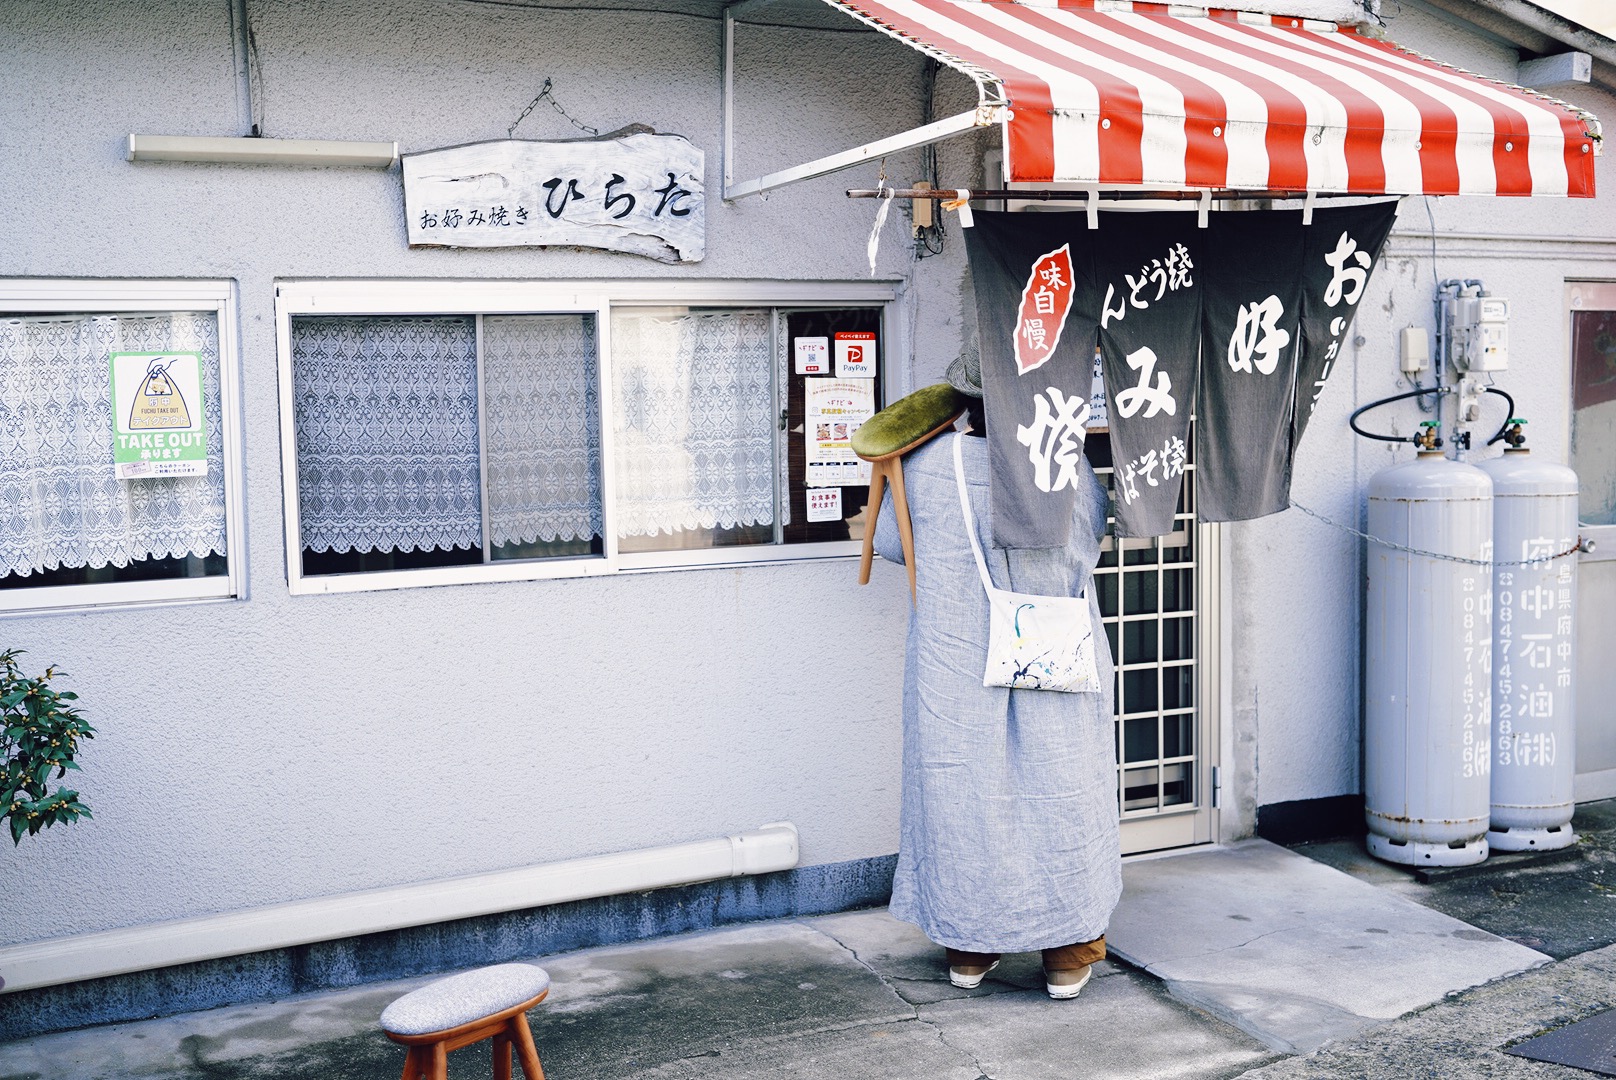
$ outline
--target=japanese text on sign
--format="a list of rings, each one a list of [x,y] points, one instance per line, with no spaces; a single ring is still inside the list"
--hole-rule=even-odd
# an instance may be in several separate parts
[[[616,138],[546,142],[501,140],[406,155],[403,164],[408,235],[411,246],[469,247],[579,245],[638,254],[669,262],[701,260],[704,253],[703,153],[680,136],[639,132]]]
[[[1139,482],[1153,488],[1183,476],[1187,460],[1187,448],[1184,440],[1176,436],[1169,436],[1164,442],[1159,457],[1156,449],[1150,449],[1139,457],[1124,464],[1117,473],[1117,492],[1124,503],[1130,504],[1140,497]]]

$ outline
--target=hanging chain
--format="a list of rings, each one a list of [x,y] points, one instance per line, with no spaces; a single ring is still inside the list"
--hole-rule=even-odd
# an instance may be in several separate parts
[[[1584,549],[1584,538],[1580,537],[1572,547],[1556,554],[1532,559],[1509,561],[1474,559],[1421,549],[1394,543],[1329,519],[1296,502],[1291,502],[1292,507],[1327,525],[1390,549],[1416,555],[1464,564],[1497,568],[1503,567],[1540,566],[1554,560],[1567,557]]]
[[[539,93],[527,106],[507,130],[508,138],[513,136],[515,130],[533,111],[541,102],[547,100],[554,110],[574,126],[592,136],[598,136],[600,133],[598,129],[584,124],[571,116],[551,94],[553,84],[551,79],[547,77],[544,82]]]

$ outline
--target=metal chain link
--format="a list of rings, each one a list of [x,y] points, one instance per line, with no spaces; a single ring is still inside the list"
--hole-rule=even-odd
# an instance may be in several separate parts
[[[601,134],[598,129],[581,123],[569,114],[551,94],[553,82],[547,76],[539,93],[508,128],[507,136],[512,137],[516,128],[527,118],[540,102],[547,99],[554,110],[577,128],[593,136]]]
[[[1532,559],[1508,561],[1473,559],[1411,547],[1391,542],[1324,517],[1299,503],[1292,502],[1291,507],[1327,525],[1390,549],[1431,558],[1464,564],[1497,568],[1541,565],[1576,553],[1584,549],[1584,538],[1578,537],[1576,544],[1566,550],[1553,555]]]

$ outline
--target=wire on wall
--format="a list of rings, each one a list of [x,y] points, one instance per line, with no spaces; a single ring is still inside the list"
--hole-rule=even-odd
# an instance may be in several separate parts
[[[942,254],[946,244],[946,215],[933,208],[931,225],[915,229],[915,257],[919,259]],[[923,125],[932,123],[935,118],[935,93],[940,64],[935,58],[927,57],[924,61],[922,77]],[[924,180],[934,188],[938,187],[939,171],[936,143],[929,143],[921,149],[921,169]]]

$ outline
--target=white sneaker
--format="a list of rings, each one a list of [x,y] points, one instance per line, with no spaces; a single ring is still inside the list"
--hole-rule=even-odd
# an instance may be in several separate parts
[[[949,967],[949,978],[952,985],[960,988],[973,989],[979,986],[987,974],[999,966],[999,961],[995,961],[985,968],[967,967]]]
[[[1077,997],[1092,975],[1092,964],[1078,972],[1069,971],[1053,972],[1046,972],[1046,988],[1049,998],[1057,1000],[1064,1000]]]

